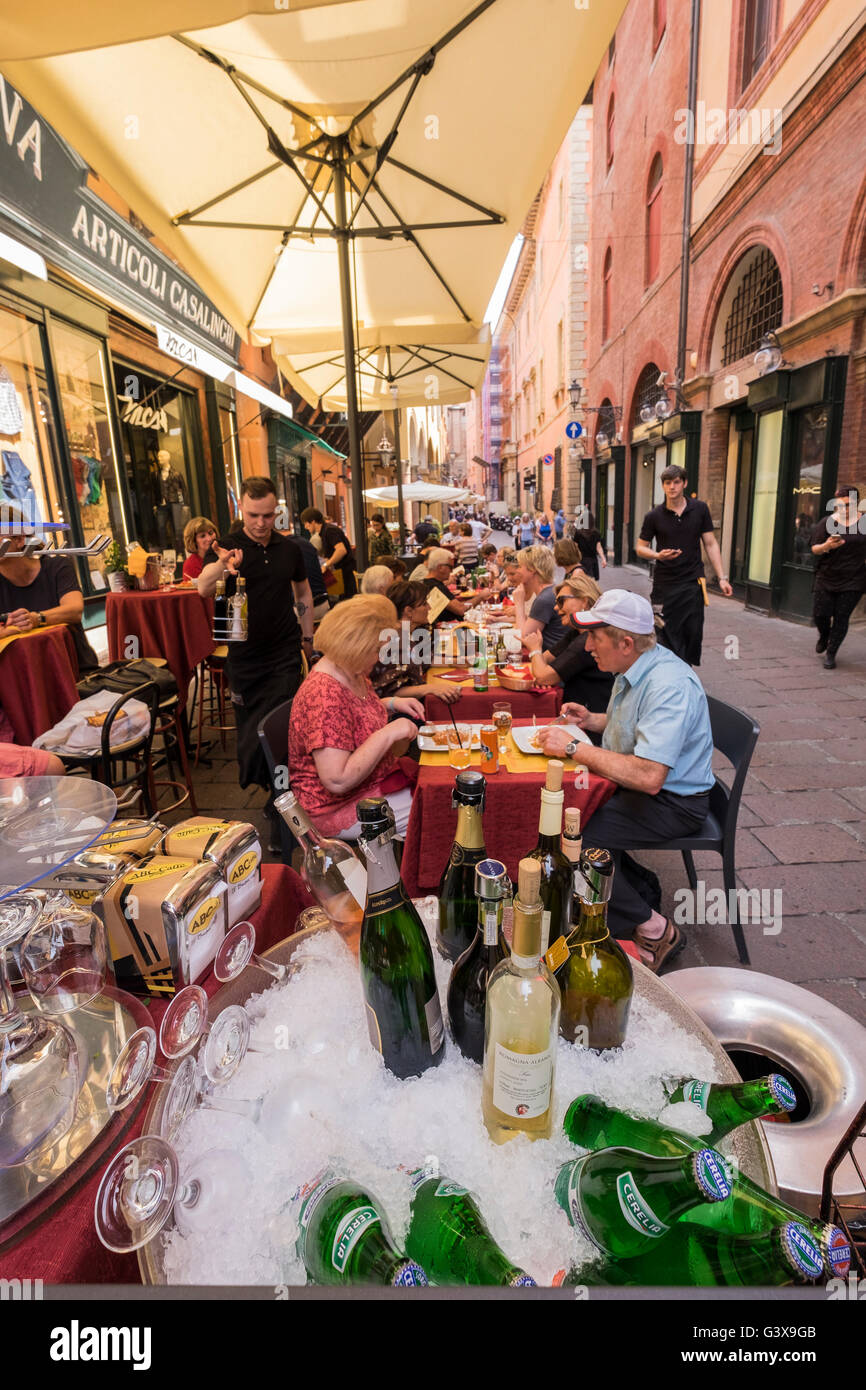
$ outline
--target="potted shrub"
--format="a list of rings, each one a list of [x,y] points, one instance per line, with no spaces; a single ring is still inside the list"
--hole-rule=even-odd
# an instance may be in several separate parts
[[[104,564],[110,590],[114,592],[122,592],[127,590],[129,586],[129,576],[126,566],[126,558],[123,548],[114,540],[105,553]]]

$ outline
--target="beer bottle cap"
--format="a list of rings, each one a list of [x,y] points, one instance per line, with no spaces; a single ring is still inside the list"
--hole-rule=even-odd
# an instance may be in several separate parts
[[[823,1275],[825,1268],[824,1258],[818,1245],[804,1225],[791,1221],[777,1229],[783,1253],[790,1267],[800,1272],[807,1280],[817,1280]]]
[[[470,769],[456,773],[455,786],[452,796],[452,805],[464,805],[477,806],[483,809],[486,790],[486,780],[483,774],[476,770]]]
[[[563,762],[552,758],[548,763],[545,786],[546,790],[553,792],[559,792],[562,786],[564,767]]]

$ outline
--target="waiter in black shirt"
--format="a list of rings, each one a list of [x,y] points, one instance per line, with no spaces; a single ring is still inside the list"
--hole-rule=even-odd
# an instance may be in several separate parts
[[[813,618],[819,634],[816,650],[818,654],[825,653],[824,669],[835,669],[837,652],[847,633],[850,617],[866,589],[866,514],[859,513],[857,489],[842,487],[834,494],[832,514],[818,522],[811,533],[811,550],[815,560],[815,582],[813,604]]]
[[[345,598],[355,596],[357,592],[355,577],[355,558],[351,543],[342,529],[335,523],[326,520],[322,512],[316,508],[305,508],[301,514],[301,522],[312,535],[319,534],[321,538],[323,565],[341,574],[343,581],[343,593],[338,597]]]
[[[686,472],[677,465],[669,465],[660,475],[666,502],[650,510],[645,516],[636,548],[639,557],[655,562],[651,599],[654,606],[660,606],[665,627],[661,639],[675,654],[692,666],[700,665],[704,618],[704,568],[701,547],[702,542],[724,596],[731,597],[733,590],[722,570],[721,556],[707,503],[685,495]],[[657,541],[658,549],[654,551],[650,543]]]
[[[270,777],[257,737],[258,722],[276,706],[293,697],[301,682],[301,647],[310,658],[313,639],[313,601],[302,554],[294,540],[275,531],[277,493],[269,477],[255,476],[243,480],[240,503],[243,528],[220,539],[213,562],[206,565],[197,581],[198,591],[204,598],[213,596],[219,578],[241,575],[246,581],[248,609],[248,640],[229,643],[228,672],[237,727],[237,750],[240,786],[255,784],[270,788]],[[234,578],[229,578],[226,592],[234,588]]]

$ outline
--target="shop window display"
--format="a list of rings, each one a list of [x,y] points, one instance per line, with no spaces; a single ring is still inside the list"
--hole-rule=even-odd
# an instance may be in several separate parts
[[[149,551],[173,550],[179,555],[183,555],[183,529],[192,515],[203,510],[190,454],[195,402],[171,383],[148,376],[132,367],[116,365],[115,382],[121,425],[124,458],[134,514],[131,529],[133,536]]]
[[[67,521],[56,481],[57,443],[48,391],[44,347],[41,328],[18,312],[0,308],[0,505],[10,503],[23,512],[31,523],[38,524],[44,520]]]

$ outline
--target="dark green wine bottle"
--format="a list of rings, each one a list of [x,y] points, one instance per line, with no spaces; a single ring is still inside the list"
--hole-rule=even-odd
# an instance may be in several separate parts
[[[764,1233],[740,1235],[714,1231],[679,1220],[655,1247],[631,1258],[610,1261],[569,1272],[563,1280],[563,1286],[580,1284],[643,1287],[674,1286],[715,1286],[766,1287],[813,1283],[825,1275],[825,1263],[819,1246],[803,1224],[786,1222]]]
[[[387,1068],[398,1077],[416,1076],[444,1060],[444,1027],[430,944],[419,915],[403,889],[393,850],[394,817],[385,798],[365,798],[356,805],[361,828],[360,844],[368,863],[367,894],[360,941],[360,970],[371,1042],[382,1055]]]
[[[451,1034],[463,1055],[479,1064],[483,1064],[485,1011],[488,979],[495,967],[509,955],[502,927],[504,900],[511,896],[511,885],[504,865],[500,861],[485,859],[476,866],[475,873],[478,924],[473,942],[452,967],[447,996],[447,1010]]]
[[[370,1284],[397,1286],[425,1286],[428,1282],[424,1269],[396,1249],[379,1201],[358,1183],[341,1179],[330,1170],[321,1174],[296,1195],[301,1202],[297,1253],[314,1283],[329,1285]]]
[[[482,773],[475,770],[468,770],[457,773],[451,804],[458,809],[457,831],[450,855],[439,885],[439,926],[437,934],[437,946],[441,954],[452,961],[461,956],[473,942],[477,930],[478,912],[475,894],[475,867],[485,856],[482,816],[485,801],[486,781]]]
[[[714,1124],[710,1134],[702,1137],[709,1143],[716,1143],[746,1121],[792,1112],[796,1108],[797,1098],[789,1082],[780,1074],[771,1074],[756,1080],[725,1085],[692,1079],[686,1080],[669,1092],[668,1097],[670,1103],[688,1102],[696,1105],[705,1112]]]
[[[597,1050],[621,1047],[625,1038],[634,984],[632,967],[627,955],[610,935],[607,924],[607,905],[612,888],[614,868],[611,855],[604,849],[588,849],[581,854],[578,871],[574,875],[574,889],[571,908],[571,933],[551,944],[546,960],[560,987],[562,999],[560,1032],[568,1041]]]
[[[725,1159],[715,1150],[706,1147],[686,1156],[658,1158],[627,1148],[608,1148],[568,1162],[560,1168],[555,1183],[555,1197],[573,1225],[609,1257],[626,1258],[650,1248],[671,1229],[672,1224],[690,1210],[708,1202],[723,1202],[731,1193],[731,1173]]]
[[[548,762],[545,786],[541,791],[538,842],[526,857],[536,860],[541,867],[540,898],[543,906],[541,951],[545,954],[550,943],[567,931],[571,900],[572,865],[562,850],[561,845],[564,794],[562,788],[564,764],[555,758]]]
[[[527,1273],[512,1263],[493,1239],[473,1195],[461,1186],[425,1168],[412,1174],[414,1191],[409,1228],[405,1241],[407,1254],[424,1268],[430,1280],[439,1285],[455,1284],[519,1286],[534,1286],[535,1282]]]
[[[738,1172],[734,1175],[732,1195],[725,1202],[698,1207],[687,1216],[689,1221],[733,1234],[749,1234],[764,1232],[790,1221],[803,1224],[822,1249],[828,1266],[837,1277],[845,1277],[850,1265],[851,1251],[847,1239],[839,1227],[829,1227],[813,1220],[793,1207],[767,1192],[745,1174]],[[655,1120],[635,1117],[608,1106],[596,1095],[582,1095],[568,1106],[563,1124],[564,1133],[575,1145],[595,1151],[613,1147],[630,1147],[655,1156],[681,1156],[701,1149],[706,1141],[662,1125]]]

